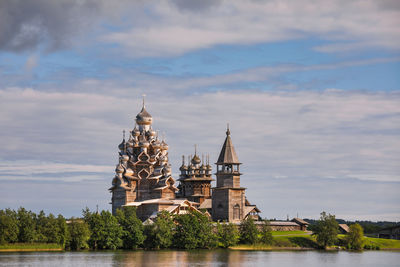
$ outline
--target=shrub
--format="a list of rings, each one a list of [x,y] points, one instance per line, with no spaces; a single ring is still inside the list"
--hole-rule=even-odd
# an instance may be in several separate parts
[[[240,242],[244,244],[254,244],[258,242],[258,230],[255,224],[254,225],[254,220],[250,217],[248,217],[248,218],[242,221],[240,225]]]
[[[73,217],[68,225],[68,233],[66,241],[66,247],[67,249],[76,250],[84,249],[89,247],[88,245],[88,241],[90,237],[90,232],[88,224],[84,221],[75,219]]]
[[[220,246],[224,248],[228,248],[228,247],[236,245],[238,242],[240,237],[239,232],[237,228],[234,224],[230,223],[226,223],[222,224],[222,225],[218,223],[217,226],[217,233],[219,245]]]
[[[260,242],[267,245],[271,245],[273,242],[272,230],[270,226],[269,221],[264,221],[264,223],[262,225],[260,233]]]
[[[345,238],[349,249],[357,250],[361,250],[363,247],[364,240],[363,235],[363,229],[360,224],[356,223],[357,224],[354,224],[349,227],[349,231],[346,236],[346,238]]]
[[[119,224],[122,228],[122,238],[123,248],[128,249],[136,248],[143,244],[145,237],[143,234],[143,225],[140,219],[137,218],[136,211],[136,207],[123,207],[122,209],[118,209],[116,213],[116,217]]]
[[[333,245],[337,238],[338,230],[339,225],[338,224],[336,220],[334,215],[328,214],[328,215],[324,212],[322,212],[321,215],[320,219],[315,226],[313,231],[313,235],[316,235],[316,238],[317,242],[321,247],[326,248],[331,245]]]
[[[176,227],[176,231],[174,237],[174,246],[178,248],[190,249],[201,248],[209,248],[216,247],[217,243],[217,236],[213,233],[212,228],[211,222],[209,221],[208,217],[198,212],[189,212],[191,213],[180,215],[175,216]]]
[[[150,225],[146,225],[144,228],[144,233],[146,237],[144,244],[146,248],[156,249],[165,248],[169,248],[172,246],[175,229],[175,225],[172,217],[167,211],[163,211],[159,213],[154,223]]]

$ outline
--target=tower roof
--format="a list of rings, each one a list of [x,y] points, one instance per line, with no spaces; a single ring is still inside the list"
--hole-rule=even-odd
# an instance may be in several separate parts
[[[226,133],[226,135],[227,135],[224,143],[217,161],[217,164],[222,164],[226,163],[231,164],[240,164],[231,140],[230,135],[230,131],[228,126]]]
[[[143,103],[141,111],[137,114],[136,119],[137,124],[142,125],[144,125],[142,124],[148,125],[152,124],[152,117],[147,111],[145,108],[144,97],[143,99]]]

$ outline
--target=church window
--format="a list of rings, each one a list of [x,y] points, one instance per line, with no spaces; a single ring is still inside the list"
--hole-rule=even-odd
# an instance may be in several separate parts
[[[233,219],[235,220],[240,219],[240,207],[237,203],[235,206],[234,204],[233,211]]]

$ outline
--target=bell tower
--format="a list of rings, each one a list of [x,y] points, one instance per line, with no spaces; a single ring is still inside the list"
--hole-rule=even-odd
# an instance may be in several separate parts
[[[245,214],[244,208],[245,206],[245,188],[240,186],[240,176],[239,167],[240,163],[237,156],[231,140],[229,126],[228,127],[226,133],[226,138],[216,163],[217,167],[216,177],[217,179],[217,185],[213,188],[212,199],[212,217],[214,221],[223,220],[221,221],[239,222],[244,218]]]

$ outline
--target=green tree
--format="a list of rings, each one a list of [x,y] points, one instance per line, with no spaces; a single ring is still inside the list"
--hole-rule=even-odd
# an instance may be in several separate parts
[[[49,226],[48,219],[45,214],[43,210],[42,209],[36,217],[36,224],[35,222],[36,230],[35,241],[38,242],[42,243],[46,243],[47,241],[46,231],[51,231],[52,230],[48,229]]]
[[[150,225],[146,225],[144,228],[144,233],[146,237],[144,244],[146,248],[158,249],[163,248],[170,248],[172,244],[175,231],[175,224],[173,218],[168,211],[163,211],[159,213],[154,223]]]
[[[56,243],[63,245],[65,245],[66,241],[68,237],[68,227],[65,218],[60,214],[59,214],[56,219],[57,229],[57,234],[54,238],[50,236],[49,239],[51,242]]]
[[[88,241],[90,237],[90,232],[88,224],[85,221],[72,218],[67,226],[68,228],[66,240],[66,248],[73,250],[78,250],[88,248]]]
[[[334,215],[328,214],[325,213],[327,212],[322,212],[320,218],[320,219],[316,224],[313,231],[313,236],[315,234],[318,245],[324,248],[326,248],[331,245],[333,245],[336,240],[337,240],[338,228],[339,227]]]
[[[105,249],[116,249],[122,247],[123,243],[122,239],[121,238],[123,234],[123,230],[121,226],[118,224],[118,220],[108,211],[103,210],[100,215],[102,221],[102,225],[104,225],[104,227],[101,232],[100,238],[99,247]]]
[[[143,234],[143,225],[140,219],[137,218],[136,211],[136,207],[123,207],[122,209],[118,209],[116,213],[116,217],[120,226],[122,226],[122,234],[123,248],[128,249],[138,248],[137,247],[143,244],[145,237]]]
[[[190,213],[181,215],[177,215],[175,218],[176,224],[177,222],[176,231],[174,237],[174,246],[178,248],[190,249],[201,248],[211,248],[217,246],[217,236],[213,233],[212,229],[212,225],[207,216],[198,212],[190,212]]]
[[[267,245],[271,245],[273,242],[272,230],[270,226],[269,221],[264,221],[264,223],[262,225],[260,232],[260,242]]]
[[[83,212],[84,221],[88,224],[90,232],[90,239],[88,240],[88,244],[90,248],[95,249],[101,248],[102,247],[98,244],[101,242],[102,236],[105,226],[104,227],[104,222],[101,217],[99,213],[92,213],[87,207]]]
[[[36,224],[35,226],[36,218],[36,214],[30,211],[25,210],[24,208],[20,207],[17,212],[18,227],[19,229],[18,240],[19,242],[28,243],[34,242],[36,239]]]
[[[225,223],[221,225],[220,223],[217,223],[217,233],[219,244],[220,247],[227,248],[235,245],[238,243],[240,236],[239,231],[235,225],[231,223]]]
[[[355,250],[361,250],[363,247],[364,239],[363,237],[364,235],[362,226],[359,224],[358,223],[350,225],[349,230],[349,231],[346,236],[346,241],[349,248]]]
[[[259,232],[255,224],[253,219],[250,217],[246,218],[248,219],[242,220],[242,221],[240,225],[240,242],[246,244],[254,244],[258,242],[258,234]]]
[[[62,215],[58,215],[57,219],[53,214],[50,213],[46,218],[44,226],[41,230],[41,232],[45,237],[46,242],[49,243],[55,243],[63,245],[65,245],[65,242],[67,234],[67,228],[65,219]]]
[[[18,237],[19,231],[18,224],[17,215],[15,211],[10,209],[5,209],[7,210],[0,210],[0,244],[9,243],[14,243],[18,241]]]

